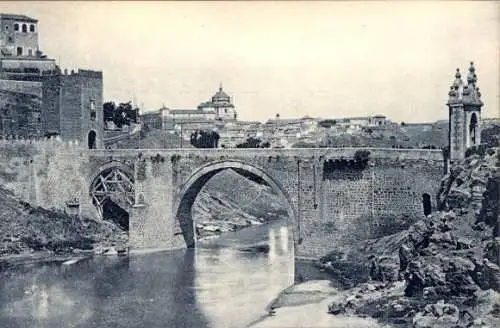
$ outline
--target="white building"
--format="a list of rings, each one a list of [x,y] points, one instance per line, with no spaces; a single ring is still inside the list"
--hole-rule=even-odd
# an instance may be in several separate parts
[[[224,92],[221,83],[219,89],[209,101],[203,102],[199,105],[197,109],[172,109],[165,107],[160,109],[162,124],[162,128],[168,130],[173,128],[180,123],[197,121],[195,122],[218,121],[235,121],[237,117],[235,106],[232,104],[231,97]]]

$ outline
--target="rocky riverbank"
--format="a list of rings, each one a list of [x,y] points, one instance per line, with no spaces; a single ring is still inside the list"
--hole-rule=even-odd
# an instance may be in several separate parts
[[[500,245],[498,217],[499,213],[499,188],[498,155],[492,149],[481,154],[474,154],[468,157],[463,165],[452,167],[450,173],[444,177],[438,197],[439,211],[417,222],[406,231],[374,240],[365,241],[352,249],[333,252],[316,263],[319,268],[329,273],[344,285],[345,289],[329,301],[328,312],[335,315],[376,318],[379,322],[396,327],[424,327],[428,328],[447,327],[500,327]]]

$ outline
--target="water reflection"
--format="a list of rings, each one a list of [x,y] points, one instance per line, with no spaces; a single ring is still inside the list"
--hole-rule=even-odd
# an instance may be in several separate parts
[[[276,296],[278,292],[293,282],[293,254],[290,250],[287,230],[278,226],[260,227],[255,233],[260,237],[265,236],[269,243],[269,252],[258,254],[238,251],[237,247],[230,248],[226,247],[135,255],[128,258],[116,257],[101,257],[87,260],[68,266],[53,263],[43,265],[19,267],[0,272],[0,327],[51,327],[180,327],[241,327],[264,314],[264,306]]]

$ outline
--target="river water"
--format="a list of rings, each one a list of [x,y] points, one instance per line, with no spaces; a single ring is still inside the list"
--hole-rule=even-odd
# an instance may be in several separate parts
[[[264,308],[279,292],[293,283],[293,243],[287,228],[281,221],[265,225],[251,227],[241,231],[227,234],[217,240],[202,243],[197,249],[141,254],[133,254],[128,257],[97,257],[81,261],[71,265],[62,265],[57,263],[28,265],[0,272],[0,328],[31,327],[45,328],[68,327],[119,327],[123,328],[138,327],[171,327],[175,328],[220,327],[244,327],[265,314]],[[270,250],[264,254],[240,250],[249,245],[268,241]]]

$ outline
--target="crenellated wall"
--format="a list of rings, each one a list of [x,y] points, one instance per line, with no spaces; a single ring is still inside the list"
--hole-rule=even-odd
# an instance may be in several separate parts
[[[210,177],[224,169],[231,168],[242,174],[265,182],[282,195],[287,203],[295,244],[295,257],[300,258],[317,258],[338,247],[396,232],[406,227],[423,215],[422,194],[430,195],[435,208],[435,200],[444,170],[444,163],[441,151],[431,150],[329,148],[301,149],[183,149],[161,150],[86,150],[79,144],[51,140],[47,141],[0,141],[0,152],[5,155],[0,162],[0,182],[26,200],[43,207],[65,209],[67,201],[77,197],[80,204],[80,214],[97,218],[100,214],[90,200],[89,187],[103,170],[115,167],[133,176],[135,203],[127,209],[130,216],[130,243],[135,248],[152,247],[176,248],[195,245],[191,207],[197,194]],[[361,150],[369,152],[362,166],[352,162]],[[333,168],[327,165],[333,161],[342,164]]]

